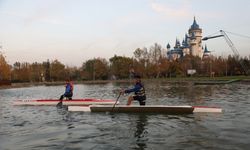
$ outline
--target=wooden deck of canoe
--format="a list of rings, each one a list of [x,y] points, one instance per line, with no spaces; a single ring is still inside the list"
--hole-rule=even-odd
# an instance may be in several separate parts
[[[177,114],[183,114],[202,113],[221,113],[222,111],[222,109],[218,107],[195,106],[191,106],[187,105],[183,106],[176,106],[156,105],[137,106],[117,105],[114,108],[113,105],[92,105],[87,107],[81,106],[70,106],[68,107],[68,111],[87,112],[104,112],[123,113],[150,113]]]

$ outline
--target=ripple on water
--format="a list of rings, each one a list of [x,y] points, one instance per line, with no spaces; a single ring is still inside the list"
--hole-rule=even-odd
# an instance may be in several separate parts
[[[12,102],[17,99],[35,98],[57,98],[65,88],[61,86],[53,86],[47,87],[43,86],[3,90],[0,90],[0,140],[0,149],[40,149],[117,149],[216,149],[248,149],[250,138],[250,131],[249,127],[250,121],[250,92],[249,94],[250,85],[246,84],[234,84],[215,86],[202,86],[172,85],[157,83],[147,83],[146,87],[148,99],[146,104],[185,105],[200,105],[219,106],[223,108],[223,114],[192,114],[188,115],[136,114],[119,114],[97,113],[75,113],[69,112],[65,109],[59,109],[50,106],[38,107],[28,107],[12,106]],[[75,85],[75,97],[90,97],[111,99],[115,99],[117,95],[116,91],[121,87],[126,87],[127,85],[105,84],[107,85]],[[121,103],[125,103],[127,97],[124,96],[119,99]]]

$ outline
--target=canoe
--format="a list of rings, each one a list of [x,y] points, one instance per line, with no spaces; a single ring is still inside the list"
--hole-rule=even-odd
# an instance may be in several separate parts
[[[208,112],[215,113],[221,113],[222,112],[222,108],[218,107],[208,106],[210,107],[206,106],[193,106],[194,110],[193,113],[210,113]]]
[[[99,105],[111,105],[115,103],[115,101],[114,100],[104,99],[91,99],[88,98],[84,99],[79,99],[67,100],[63,100],[63,105],[73,106],[86,105],[94,105],[92,104]],[[13,102],[13,105],[33,106],[35,105],[39,106],[37,105],[53,106],[57,105],[60,101],[61,100],[53,99],[40,99],[38,100],[17,100]]]
[[[183,114],[202,113],[221,113],[222,111],[223,110],[219,107],[198,106],[191,106],[187,105],[181,106],[175,106],[159,105],[155,105],[137,106],[117,105],[113,108],[113,105],[92,105],[87,107],[85,106],[70,106],[68,107],[68,111],[85,112],[105,112],[124,113],[155,113],[174,114]]]
[[[176,114],[188,114],[193,112],[193,110],[192,106],[173,106],[155,105],[137,106],[129,106],[125,105],[117,106],[114,107],[109,105],[110,106],[98,106],[94,105],[96,106],[90,107],[91,112],[103,112],[128,113],[159,113]]]

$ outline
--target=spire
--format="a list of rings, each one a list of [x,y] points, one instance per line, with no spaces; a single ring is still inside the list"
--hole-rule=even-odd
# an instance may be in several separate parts
[[[185,36],[183,40],[182,45],[186,47],[188,46],[188,35],[186,33]]]
[[[208,50],[206,44],[205,46],[203,56],[205,58],[209,56],[211,52],[209,51]]]
[[[188,37],[187,32],[185,35],[185,40],[187,43]]]
[[[179,48],[180,47],[180,43],[178,39],[176,37],[176,41],[174,49],[175,48]]]
[[[168,43],[166,47],[168,48],[166,49],[170,49],[171,47],[169,43]]]
[[[193,24],[192,24],[190,29],[200,29],[198,24],[197,24],[195,16],[194,17]]]
[[[205,47],[204,53],[210,53],[210,51],[208,51],[206,44]]]

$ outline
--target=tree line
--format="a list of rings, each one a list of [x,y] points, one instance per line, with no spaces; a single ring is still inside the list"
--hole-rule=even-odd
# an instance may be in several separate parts
[[[159,78],[182,77],[190,76],[192,74],[188,74],[188,70],[194,70],[197,72],[193,76],[227,76],[244,75],[246,73],[240,64],[243,63],[249,70],[250,66],[250,56],[244,57],[234,56],[230,55],[226,57],[216,56],[211,56],[203,58],[188,55],[176,60],[172,60],[168,59],[164,48],[156,43],[148,48],[137,48],[133,53],[133,57],[119,56],[115,55],[109,59],[99,57],[90,59],[84,62],[81,67],[71,67],[65,65],[58,60],[47,60],[43,62],[35,62],[31,63],[25,62],[16,62],[12,65],[10,65],[6,62],[6,58],[0,52],[0,81],[7,80],[13,82],[42,82],[63,81],[67,79],[82,81],[83,80],[99,80],[122,79],[128,79],[135,73],[140,75],[144,78]]]

